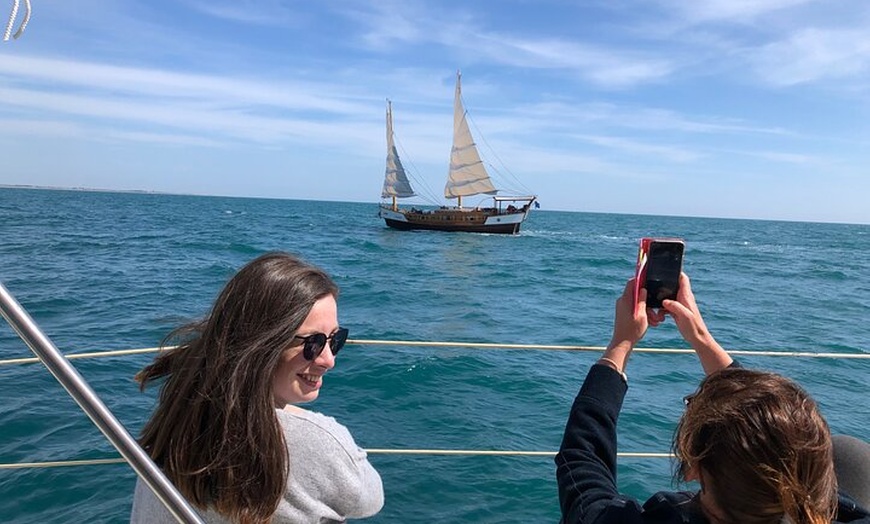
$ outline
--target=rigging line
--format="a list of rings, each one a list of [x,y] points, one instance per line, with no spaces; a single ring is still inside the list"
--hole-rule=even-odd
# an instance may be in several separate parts
[[[347,344],[386,346],[433,347],[471,348],[480,349],[513,349],[603,352],[605,348],[601,346],[524,344],[457,342],[414,341],[358,339],[348,339]],[[870,359],[870,353],[825,353],[802,351],[729,350],[729,354],[745,356],[815,358]],[[150,348],[129,349],[66,354],[66,358],[71,360],[78,359],[122,356],[158,352],[161,348],[153,347]],[[694,354],[694,350],[675,348],[641,348],[632,350],[637,353],[672,354]],[[38,363],[39,359],[35,357],[0,360],[0,366],[6,365]],[[173,347],[165,347],[166,351]]]
[[[14,0],[12,8],[4,34],[3,41],[8,41],[10,37],[17,39],[22,35],[31,17],[31,5],[30,0],[25,0],[25,13],[21,23],[17,31],[12,36],[12,30],[15,20],[17,17],[20,1],[21,0]]]
[[[441,205],[441,199],[436,196],[437,195],[431,188],[422,176],[420,171],[413,162],[413,160],[395,133],[393,133],[393,138],[394,142],[402,152],[402,159],[403,164],[407,162],[413,170],[412,175],[415,182],[421,186],[426,194],[420,195],[423,199],[428,201],[433,205]]]
[[[416,195],[433,205],[440,205],[440,201],[425,179],[421,175],[419,170],[409,157],[410,156],[401,143],[396,138],[394,140],[402,151],[403,164],[408,163],[413,170],[406,170],[406,174],[409,174],[414,181],[418,190],[421,186],[423,190]]]
[[[471,122],[478,136],[486,146],[488,150],[501,166],[510,176],[517,185],[527,194],[531,195],[533,192],[519,180],[519,179],[507,166],[494,149],[488,142],[485,136],[476,124],[471,114],[466,109],[465,114],[466,119]],[[466,108],[464,96],[461,95],[463,106]],[[497,169],[493,169],[501,176],[502,175],[501,171]],[[493,168],[497,167],[490,163]]]
[[[516,176],[510,173],[512,178],[517,181],[521,188],[515,187],[505,190],[499,192],[514,196],[525,196],[534,195],[534,193],[517,180]],[[488,169],[487,170],[491,175],[495,173],[497,179],[503,181],[505,178],[502,172],[494,164],[487,162]]]
[[[491,450],[426,449],[375,449],[364,450],[369,454],[418,455],[457,456],[513,456],[552,457],[556,455],[556,451]],[[0,470],[45,468],[121,464],[125,463],[123,458],[112,458],[77,460],[13,463],[0,464]],[[674,458],[673,453],[649,452],[618,452],[616,457],[627,458]]]

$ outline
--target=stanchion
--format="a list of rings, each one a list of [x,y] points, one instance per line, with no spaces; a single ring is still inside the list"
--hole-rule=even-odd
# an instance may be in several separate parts
[[[5,287],[0,282],[0,313],[89,417],[136,472],[180,523],[204,524],[199,516],[101,400],[78,372],[44,333],[40,329],[35,322]]]

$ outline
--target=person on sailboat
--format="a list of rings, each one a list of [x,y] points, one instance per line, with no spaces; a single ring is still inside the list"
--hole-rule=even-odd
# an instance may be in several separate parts
[[[142,389],[155,380],[164,378],[155,412],[142,430],[140,444],[207,522],[261,523],[270,522],[337,522],[374,515],[383,507],[384,498],[381,478],[346,428],[332,418],[297,406],[317,399],[326,373],[335,366],[336,356],[347,340],[348,330],[339,326],[337,316],[338,287],[325,272],[287,253],[267,253],[246,264],[223,288],[206,319],[174,330],[163,342],[180,339],[181,345],[161,353],[135,377]],[[131,516],[132,524],[177,522],[147,486],[140,481],[136,485]]]
[[[682,273],[677,300],[665,300],[663,309],[646,309],[646,289],[638,290],[640,308],[634,309],[634,279],[630,279],[617,302],[612,339],[601,359],[591,367],[572,407],[555,464],[563,524],[605,524],[682,524],[705,523],[751,524],[828,524],[834,522],[870,524],[870,513],[856,503],[849,492],[838,492],[831,433],[815,402],[797,384],[777,374],[741,368],[715,340],[702,319],[687,276]],[[679,422],[674,439],[674,451],[679,461],[678,476],[687,481],[698,480],[701,492],[658,492],[643,505],[618,492],[616,484],[616,423],[627,388],[626,365],[632,350],[650,326],[661,324],[666,313],[673,317],[681,335],[695,351],[706,374],[696,392],[686,398],[686,411]]]

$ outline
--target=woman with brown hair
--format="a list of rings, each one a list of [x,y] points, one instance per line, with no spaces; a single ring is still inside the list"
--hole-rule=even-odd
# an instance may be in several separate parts
[[[827,524],[838,522],[870,524],[870,513],[845,494],[838,495],[830,430],[812,398],[795,383],[776,374],[741,368],[713,338],[700,315],[687,275],[682,274],[677,300],[664,300],[663,310],[646,309],[646,290],[640,289],[637,312],[633,306],[634,280],[629,281],[617,303],[612,340],[600,360],[592,366],[574,402],[556,461],[560,503],[564,523],[602,524],[617,523],[683,524],[704,523],[750,524]],[[649,328],[663,322],[666,313],[673,317],[682,336],[694,349],[706,374],[696,393],[687,397],[687,407],[675,434],[674,451],[679,461],[678,478],[699,481],[701,492],[658,492],[643,505],[619,493],[616,486],[616,423],[627,388],[625,369],[631,351]]]
[[[180,340],[179,345],[162,353],[136,376],[142,389],[156,379],[164,379],[155,411],[142,430],[140,444],[192,505],[198,509],[206,522],[260,523],[269,522],[337,522],[374,515],[383,505],[382,481],[346,428],[332,418],[296,406],[317,399],[325,374],[335,365],[335,357],[347,339],[348,331],[338,325],[336,300],[339,288],[323,271],[285,253],[267,253],[248,263],[224,286],[206,319],[175,330],[163,341]],[[136,486],[130,523],[143,524],[176,522],[172,515],[141,480]]]

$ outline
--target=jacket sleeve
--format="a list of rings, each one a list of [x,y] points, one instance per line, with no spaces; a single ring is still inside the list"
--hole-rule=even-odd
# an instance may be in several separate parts
[[[560,503],[563,523],[603,524],[612,522],[629,523],[641,522],[642,510],[636,500],[619,495],[616,484],[617,419],[628,387],[620,374],[608,366],[597,364],[592,366],[573,404],[565,430],[560,450],[555,459]]]

